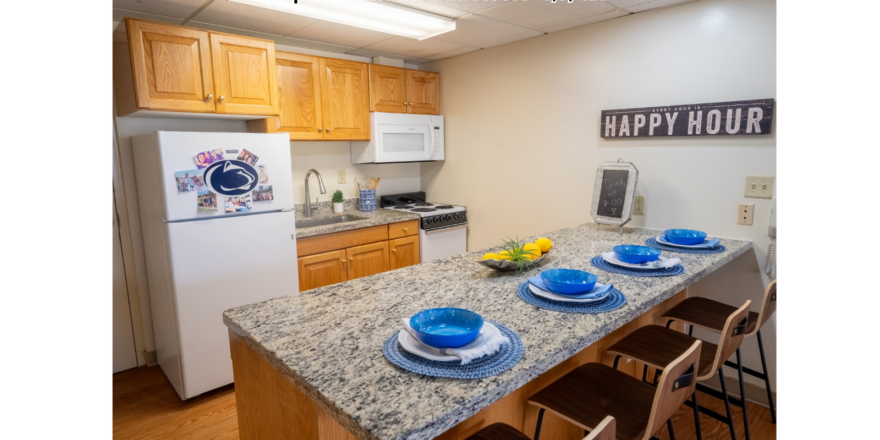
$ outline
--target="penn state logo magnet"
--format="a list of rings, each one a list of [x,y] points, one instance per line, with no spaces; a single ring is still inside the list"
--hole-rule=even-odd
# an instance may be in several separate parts
[[[209,189],[215,193],[227,196],[237,196],[251,192],[258,184],[258,174],[254,167],[245,162],[237,160],[223,160],[214,163],[207,168],[204,173],[204,180]]]

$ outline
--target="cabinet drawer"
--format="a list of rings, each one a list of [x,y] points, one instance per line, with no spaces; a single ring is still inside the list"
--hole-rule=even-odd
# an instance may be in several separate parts
[[[417,235],[419,232],[419,220],[413,220],[409,221],[397,223],[393,223],[388,225],[389,231],[388,233],[389,239],[394,239],[403,237],[408,236]]]
[[[388,240],[388,227],[384,225],[371,227],[305,238],[297,240],[297,256],[303,256],[310,255],[348,248],[350,247]]]

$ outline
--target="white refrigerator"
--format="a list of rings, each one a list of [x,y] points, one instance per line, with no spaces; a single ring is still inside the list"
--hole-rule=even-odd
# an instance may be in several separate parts
[[[233,382],[233,376],[227,329],[222,322],[222,312],[231,308],[298,293],[298,278],[291,162],[288,136],[284,134],[158,132],[133,138],[134,160],[158,363],[182,399],[187,399]]]

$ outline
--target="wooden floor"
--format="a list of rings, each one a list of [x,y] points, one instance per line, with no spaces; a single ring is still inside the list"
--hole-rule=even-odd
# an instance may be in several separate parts
[[[138,368],[113,375],[114,439],[238,439],[238,424],[235,403],[234,387],[230,385],[186,401],[181,401],[159,367],[155,366]],[[748,404],[752,440],[776,440],[776,425],[771,424],[769,410],[752,403]],[[675,415],[673,420],[676,440],[690,440],[695,438],[692,410],[683,406]],[[727,425],[702,415],[701,424],[704,440],[730,440]],[[723,402],[703,394],[699,394],[700,404],[724,415]],[[738,440],[744,439],[741,410],[733,406]],[[664,440],[670,439],[665,428],[656,436]]]

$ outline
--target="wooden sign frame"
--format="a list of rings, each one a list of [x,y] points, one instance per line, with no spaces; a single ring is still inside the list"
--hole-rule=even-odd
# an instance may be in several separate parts
[[[606,162],[597,169],[592,203],[591,208],[591,216],[597,224],[602,224],[613,225],[621,227],[631,220],[635,193],[638,180],[638,170],[632,163],[619,161],[617,162]],[[605,171],[629,171],[626,187],[623,197],[621,208],[623,209],[622,214],[620,218],[612,217],[598,214],[604,175]]]

